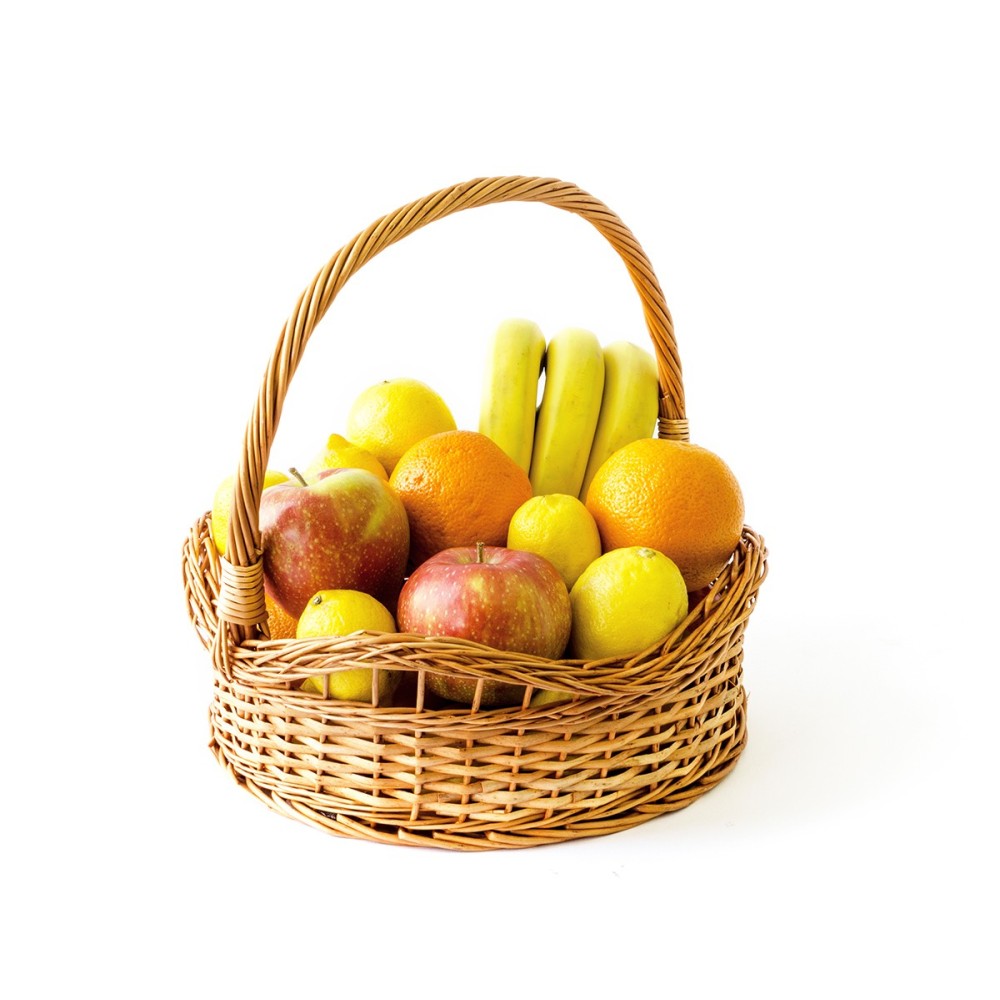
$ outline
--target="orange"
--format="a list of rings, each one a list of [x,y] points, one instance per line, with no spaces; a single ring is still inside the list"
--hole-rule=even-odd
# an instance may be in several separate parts
[[[277,639],[296,638],[297,620],[273,600],[269,594],[265,594],[265,604],[268,614],[268,624],[271,639]]]
[[[408,515],[411,534],[410,562],[415,567],[437,552],[450,547],[474,545],[478,542],[500,546],[506,545],[509,523],[515,511],[533,495],[527,473],[485,434],[469,430],[454,430],[437,433],[421,440],[403,454],[390,475],[390,485],[400,497]]]
[[[725,566],[741,538],[745,505],[736,477],[720,457],[709,450],[689,443],[650,438],[637,440],[613,453],[598,470],[588,490],[586,505],[596,520],[605,551],[631,546],[646,546],[663,553],[676,563],[690,592],[709,585]]]

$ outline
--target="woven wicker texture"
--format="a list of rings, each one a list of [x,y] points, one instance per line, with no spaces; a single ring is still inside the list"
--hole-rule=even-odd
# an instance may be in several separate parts
[[[658,366],[661,394],[659,436],[688,439],[681,373],[669,310],[651,266],[631,232],[607,206],[573,185],[552,178],[506,177],[478,179],[436,192],[377,220],[338,251],[306,288],[280,334],[247,426],[234,487],[226,561],[214,550],[207,513],[193,525],[182,549],[183,576],[189,616],[212,659],[215,692],[210,708],[211,748],[239,783],[281,813],[342,836],[467,850],[527,846],[615,832],[685,806],[718,783],[736,763],[746,741],[746,702],[742,679],[743,634],[767,568],[762,539],[749,528],[711,592],[665,642],[628,660],[556,661],[497,651],[468,641],[393,634],[305,640],[271,640],[266,633],[258,516],[263,479],[283,400],[309,338],[345,281],[377,253],[430,222],[464,209],[511,201],[536,201],[577,214],[592,224],[619,254],[639,294]],[[390,704],[362,705],[331,701],[296,688],[306,677],[364,665],[375,669],[374,694],[379,669],[403,671],[404,682]],[[444,705],[424,692],[428,671],[525,684],[523,707],[491,710]],[[537,689],[563,692],[567,700],[533,707],[528,702]]]

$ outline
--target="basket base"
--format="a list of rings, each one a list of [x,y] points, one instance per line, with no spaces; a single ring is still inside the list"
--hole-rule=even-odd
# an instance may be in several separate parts
[[[574,809],[530,810],[515,810],[500,818],[494,809],[488,817],[435,815],[422,812],[412,818],[373,818],[366,809],[342,809],[335,812],[315,807],[306,796],[291,795],[277,787],[266,787],[241,769],[239,760],[232,760],[226,746],[213,738],[210,747],[217,759],[238,784],[273,811],[334,836],[397,845],[467,851],[527,848],[607,835],[638,826],[662,815],[682,810],[720,783],[735,767],[747,741],[744,697],[737,711],[732,737],[717,748],[717,752],[706,756],[694,773],[639,787],[587,798],[586,804]]]

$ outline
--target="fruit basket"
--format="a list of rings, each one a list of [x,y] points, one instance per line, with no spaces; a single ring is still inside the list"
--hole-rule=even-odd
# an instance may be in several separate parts
[[[555,660],[497,650],[465,639],[367,632],[339,638],[273,639],[268,636],[259,519],[266,466],[286,392],[311,335],[345,281],[376,254],[419,228],[458,211],[505,202],[537,202],[576,214],[593,225],[619,255],[640,298],[656,360],[660,392],[658,437],[688,440],[681,372],[670,314],[650,263],[631,232],[607,206],[569,182],[535,177],[480,178],[435,192],[380,218],[339,250],[307,286],[280,334],[248,422],[233,486],[229,557],[221,558],[212,542],[209,513],[195,521],[182,548],[183,581],[189,617],[211,658],[214,687],[209,713],[212,751],[237,782],[275,811],[333,834],[381,842],[467,850],[524,847],[612,833],[686,806],[719,783],[735,765],[746,743],[746,699],[742,672],[744,631],[766,572],[766,551],[761,537],[746,525],[726,567],[677,628],[653,648],[626,658]],[[304,679],[360,666],[374,669],[373,696],[380,670],[402,671],[407,698],[380,705],[333,701],[298,689]],[[428,696],[426,680],[431,674],[523,685],[526,697],[514,707],[440,705]],[[557,700],[532,702],[539,689],[556,694]]]

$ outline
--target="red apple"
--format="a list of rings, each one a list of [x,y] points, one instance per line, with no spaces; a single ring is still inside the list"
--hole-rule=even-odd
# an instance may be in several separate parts
[[[481,544],[442,550],[422,563],[406,581],[399,596],[397,622],[401,631],[428,636],[453,636],[473,640],[494,648],[552,658],[562,656],[570,634],[571,610],[568,592],[560,574],[549,561],[534,553]],[[471,678],[456,678],[428,673],[427,688],[444,698],[472,705],[477,682]],[[519,704],[523,698],[524,686],[487,680],[480,703],[485,706]]]
[[[350,589],[368,592],[392,610],[404,580],[409,547],[409,526],[403,503],[386,482],[367,470],[340,468],[323,471],[315,483],[308,485],[289,483],[269,488],[261,497],[260,513],[265,589],[291,616],[298,617],[311,597],[320,590]]]

